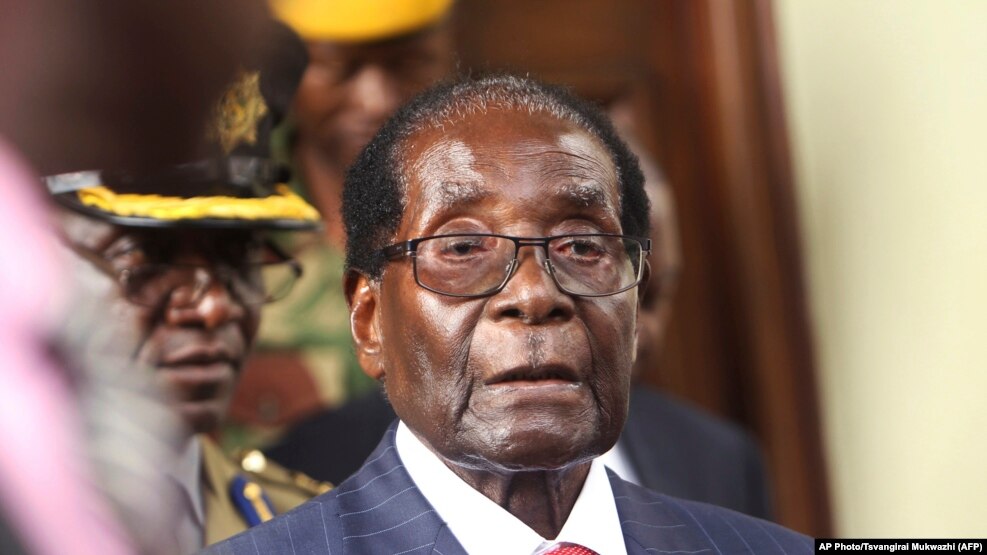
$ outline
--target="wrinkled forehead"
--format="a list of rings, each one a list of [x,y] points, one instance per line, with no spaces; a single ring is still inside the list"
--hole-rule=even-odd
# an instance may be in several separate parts
[[[415,203],[426,203],[430,211],[450,206],[477,203],[498,195],[516,199],[535,198],[576,209],[596,208],[619,217],[620,207],[619,179],[610,153],[599,139],[575,124],[540,113],[530,114],[509,110],[494,110],[488,113],[471,115],[438,128],[426,129],[416,133],[405,142],[403,172],[407,205],[415,209]]]

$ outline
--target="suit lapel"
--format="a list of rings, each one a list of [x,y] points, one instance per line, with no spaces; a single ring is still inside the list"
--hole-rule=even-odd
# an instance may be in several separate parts
[[[343,549],[345,553],[434,553],[444,555],[467,555],[445,524],[412,481],[397,453],[394,442],[396,427],[391,425],[378,447],[359,471],[336,489],[336,500],[339,506],[338,517],[343,534]]]
[[[435,555],[468,555],[464,549],[452,533],[447,525],[443,524],[436,537],[434,545],[431,552]]]
[[[396,451],[394,439],[397,426],[392,426],[359,472],[339,486],[335,492],[339,510],[338,519],[341,528],[344,553],[431,553],[435,555],[467,555],[462,546],[416,487]],[[649,555],[657,551],[705,553],[716,553],[714,546],[685,519],[673,500],[624,481],[608,470],[627,549],[630,555]]]
[[[628,553],[644,555],[657,552],[715,553],[715,547],[705,538],[698,534],[691,523],[686,522],[674,506],[674,500],[637,486],[621,479],[614,473],[608,470],[609,475]]]

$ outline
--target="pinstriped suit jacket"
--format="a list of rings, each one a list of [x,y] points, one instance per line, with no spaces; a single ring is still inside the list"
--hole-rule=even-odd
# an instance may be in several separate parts
[[[332,491],[316,498],[283,515],[213,546],[206,551],[209,555],[332,554],[402,555],[407,554],[468,555],[413,482],[395,449],[395,426],[392,426],[362,468]],[[610,479],[629,555],[680,554],[811,554],[814,546],[810,539],[776,525],[718,507],[675,499],[639,487],[624,481],[611,472]]]

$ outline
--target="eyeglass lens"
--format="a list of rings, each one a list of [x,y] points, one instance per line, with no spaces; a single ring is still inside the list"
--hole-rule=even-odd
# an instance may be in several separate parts
[[[188,306],[199,302],[207,291],[218,281],[239,301],[251,305],[274,301],[284,297],[291,289],[297,278],[296,268],[291,263],[271,263],[260,265],[254,264],[238,269],[220,265],[213,266],[195,265],[151,264],[141,266],[128,272],[125,281],[127,295],[133,302],[146,306],[158,306],[166,300],[174,306]]]
[[[504,237],[477,235],[458,235],[425,239],[418,244],[415,260],[416,277],[422,286],[443,293],[454,295],[480,295],[493,292],[505,282],[514,268],[516,250],[514,240]],[[577,295],[607,295],[627,288],[638,282],[642,247],[636,240],[604,235],[574,235],[554,238],[546,245],[554,279],[562,290]]]

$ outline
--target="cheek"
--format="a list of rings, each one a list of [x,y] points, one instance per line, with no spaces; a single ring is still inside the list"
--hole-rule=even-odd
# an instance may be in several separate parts
[[[451,310],[442,302],[431,296],[414,300],[408,308],[416,312],[412,321],[398,327],[396,340],[405,346],[402,351],[423,379],[444,381],[461,373],[469,345],[472,330],[475,326],[476,316],[461,307]],[[395,364],[402,364],[396,360]]]
[[[157,365],[161,356],[162,345],[159,331],[165,328],[161,318],[156,315],[153,309],[136,306],[124,300],[116,300],[110,306],[109,316],[118,324],[120,329],[127,328],[125,333],[128,356],[153,367]]]
[[[245,340],[245,344],[249,347],[253,342],[257,334],[259,328],[261,315],[261,306],[248,306],[244,308],[245,314],[242,322],[240,326],[240,330]]]
[[[595,367],[598,371],[595,376],[600,402],[610,406],[603,409],[608,411],[620,411],[620,405],[625,404],[629,391],[630,377],[636,354],[636,328],[634,315],[636,314],[636,297],[632,303],[619,298],[601,298],[602,302],[593,303],[586,311],[586,320],[589,332]]]
[[[405,295],[400,310],[391,314],[401,314],[405,317],[383,317],[386,324],[382,332],[382,342],[384,346],[386,383],[393,402],[401,404],[408,399],[420,411],[430,413],[432,418],[447,421],[462,410],[472,386],[466,369],[472,332],[480,312],[475,303],[447,303],[433,295]]]

